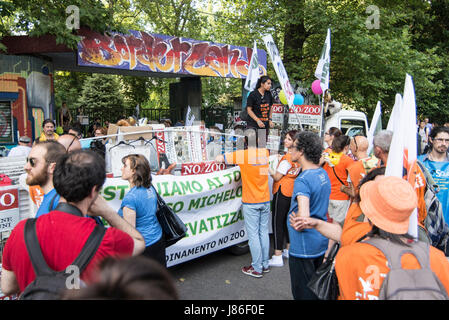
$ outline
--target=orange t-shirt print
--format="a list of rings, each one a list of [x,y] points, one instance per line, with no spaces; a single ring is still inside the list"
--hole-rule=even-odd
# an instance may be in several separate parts
[[[43,200],[44,196],[44,192],[40,186],[38,185],[33,185],[35,186],[30,186],[29,189],[30,197],[35,204],[36,204],[37,208],[39,208]]]

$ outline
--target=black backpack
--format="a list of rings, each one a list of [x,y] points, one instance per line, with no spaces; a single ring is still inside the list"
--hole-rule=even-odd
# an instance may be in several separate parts
[[[43,256],[38,240],[36,232],[36,218],[26,220],[24,232],[25,241],[28,253],[36,276],[35,280],[28,285],[19,297],[20,300],[56,300],[61,298],[61,294],[67,289],[69,289],[67,284],[68,278],[72,275],[64,270],[59,272],[52,270],[47,264]],[[81,274],[95,254],[104,236],[106,230],[103,226],[96,225],[86,242],[78,256],[71,265],[75,266],[79,268],[79,274]],[[58,205],[58,210],[66,212],[68,211],[60,208],[70,206],[66,203],[62,203]]]

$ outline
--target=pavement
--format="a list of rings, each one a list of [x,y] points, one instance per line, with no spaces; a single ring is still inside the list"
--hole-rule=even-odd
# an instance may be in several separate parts
[[[225,249],[170,268],[169,269],[176,283],[180,296],[180,300],[292,300],[288,259],[284,259],[284,267],[272,267],[270,272],[264,274],[262,278],[256,278],[243,274],[241,270],[243,266],[249,265],[251,261],[251,257],[250,253],[238,256],[233,255]],[[271,259],[272,250],[270,250],[270,257]]]

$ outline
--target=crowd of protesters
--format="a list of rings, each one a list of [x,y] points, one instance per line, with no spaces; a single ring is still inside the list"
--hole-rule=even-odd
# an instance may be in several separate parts
[[[449,216],[449,155],[449,127],[430,124],[427,118],[417,124],[418,159],[423,166],[410,168],[417,178],[411,183],[404,179],[385,175],[393,132],[383,129],[373,138],[373,154],[368,154],[369,140],[363,135],[349,137],[336,127],[329,128],[322,137],[310,131],[288,131],[284,140],[285,152],[279,156],[276,168],[270,168],[266,134],[259,132],[272,127],[269,91],[272,79],[262,77],[248,100],[250,124],[245,132],[245,149],[217,155],[216,162],[239,166],[242,179],[242,209],[252,262],[240,270],[245,274],[260,279],[274,267],[282,267],[287,258],[290,274],[292,297],[297,300],[313,300],[318,298],[308,285],[318,269],[329,257],[330,250],[337,242],[341,246],[335,260],[335,270],[338,281],[339,299],[379,299],[383,282],[391,267],[390,256],[381,248],[390,247],[405,251],[402,269],[423,269],[422,259],[434,274],[443,295],[449,293],[449,242],[447,251],[434,247],[428,228],[431,209],[427,200],[428,184],[436,186],[436,195],[441,205],[445,224]],[[157,206],[156,191],[152,186],[150,164],[144,156],[131,154],[123,158],[122,179],[128,181],[131,187],[125,196],[118,212],[113,211],[99,193],[106,179],[104,139],[92,140],[89,150],[83,150],[80,140],[83,136],[80,126],[70,126],[71,114],[61,113],[61,120],[66,126],[66,132],[56,134],[54,121],[48,119],[44,121],[41,134],[28,149],[16,150],[26,156],[26,182],[30,188],[30,195],[38,207],[35,219],[21,220],[11,233],[4,249],[2,260],[1,290],[6,294],[23,294],[38,276],[27,239],[27,230],[35,228],[40,249],[48,267],[56,271],[64,270],[83,253],[89,238],[102,231],[101,240],[88,263],[80,270],[84,289],[60,292],[59,299],[178,299],[179,295],[166,268],[165,241],[156,214]],[[416,208],[417,212],[418,238],[414,239],[408,233],[411,216]],[[90,130],[93,137],[107,135],[107,129],[95,120]],[[271,214],[274,253],[270,260],[270,245],[269,226]],[[29,137],[21,137],[19,142],[31,144]],[[271,191],[268,184],[270,175],[274,182]],[[378,277],[373,277],[372,267],[376,269]],[[172,126],[167,119],[163,124]],[[104,228],[104,221],[111,227]]]

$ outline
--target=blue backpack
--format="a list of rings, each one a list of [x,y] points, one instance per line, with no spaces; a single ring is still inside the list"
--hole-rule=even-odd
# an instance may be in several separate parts
[[[444,218],[442,205],[436,195],[439,189],[438,185],[434,181],[428,169],[419,161],[417,162],[426,179],[426,187],[424,196],[426,205],[427,215],[425,219],[424,224],[431,241],[431,245],[444,252],[446,256],[449,256],[449,227]]]

